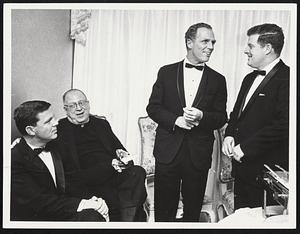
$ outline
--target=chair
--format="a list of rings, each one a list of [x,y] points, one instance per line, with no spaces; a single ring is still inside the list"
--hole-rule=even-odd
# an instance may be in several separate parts
[[[217,222],[219,219],[218,211],[224,209],[224,212],[219,216],[223,217],[231,212],[231,207],[226,199],[228,194],[231,195],[226,186],[228,182],[232,182],[232,180],[226,177],[230,171],[223,168],[226,167],[230,167],[223,162],[225,159],[221,152],[222,137],[221,130],[214,131],[215,139],[212,156],[212,165],[208,173],[208,177],[206,190],[201,213],[199,218],[199,222]],[[147,202],[148,206],[149,217],[148,221],[154,221],[154,183],[155,161],[153,154],[153,150],[157,125],[150,117],[146,116],[147,117],[140,117],[138,121],[141,137],[141,166],[145,168],[147,175],[146,181],[148,194]],[[183,208],[182,199],[180,199],[176,218],[181,218],[183,214]]]

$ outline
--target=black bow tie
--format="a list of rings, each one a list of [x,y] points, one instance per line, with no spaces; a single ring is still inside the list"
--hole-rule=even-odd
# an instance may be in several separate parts
[[[252,72],[256,75],[260,75],[265,76],[266,75],[266,71],[264,70],[255,70]]]
[[[186,62],[185,67],[190,68],[195,68],[200,71],[201,71],[205,68],[204,67],[203,65],[197,66],[187,63]]]
[[[37,148],[33,149],[35,155],[39,155],[42,151],[48,152],[49,150],[49,149],[47,146],[42,148]]]

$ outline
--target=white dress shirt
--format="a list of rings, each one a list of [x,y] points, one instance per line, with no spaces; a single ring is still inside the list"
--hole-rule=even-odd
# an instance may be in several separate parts
[[[52,156],[50,152],[43,151],[38,155],[40,158],[44,163],[48,169],[53,179],[55,185],[57,188],[56,179],[55,170],[53,161]],[[35,147],[31,145],[27,142],[27,143],[33,150],[37,148],[39,148],[40,147]]]
[[[243,111],[249,100],[257,88],[263,80],[265,77],[266,76],[258,75],[255,79],[246,97],[244,106],[243,107]],[[274,66],[278,63],[280,59],[278,58],[271,63],[266,66],[262,69],[260,70],[264,70],[266,71],[266,75],[271,71]]]
[[[187,63],[193,64],[191,62],[190,63],[186,57],[184,60],[183,66],[184,84],[184,91],[185,95],[186,107],[191,107],[195,98],[200,83],[202,78],[203,73],[203,69],[202,71],[198,70],[195,68],[186,68],[185,65]],[[197,66],[200,65],[205,65],[203,64],[197,64]]]

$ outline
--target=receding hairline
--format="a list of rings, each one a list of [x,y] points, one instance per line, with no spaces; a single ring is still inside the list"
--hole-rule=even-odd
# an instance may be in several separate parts
[[[81,93],[87,100],[87,97],[84,92],[78,89],[69,89],[71,90],[67,90],[63,95],[63,101],[64,103],[68,94],[69,96],[69,94],[78,92]]]

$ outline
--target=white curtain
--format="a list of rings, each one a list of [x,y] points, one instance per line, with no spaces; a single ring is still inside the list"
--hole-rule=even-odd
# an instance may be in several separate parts
[[[290,31],[290,12],[282,10],[273,11],[261,10],[253,11],[239,10],[113,10],[108,9],[104,10],[93,10],[87,35],[86,47],[75,42],[73,87],[81,89],[86,93],[90,101],[92,113],[106,116],[110,123],[114,132],[132,155],[138,155],[140,151],[140,137],[137,123],[138,117],[147,115],[146,108],[153,84],[156,79],[158,70],[161,66],[182,60],[186,54],[184,35],[190,25],[200,22],[206,22],[212,26],[217,42],[213,53],[208,64],[226,77],[228,93],[227,111],[228,115],[232,109],[243,77],[252,70],[247,65],[247,57],[243,52],[247,42],[246,30],[255,25],[265,23],[274,23],[282,27],[285,35],[285,44],[281,56],[284,62],[289,65]]]

